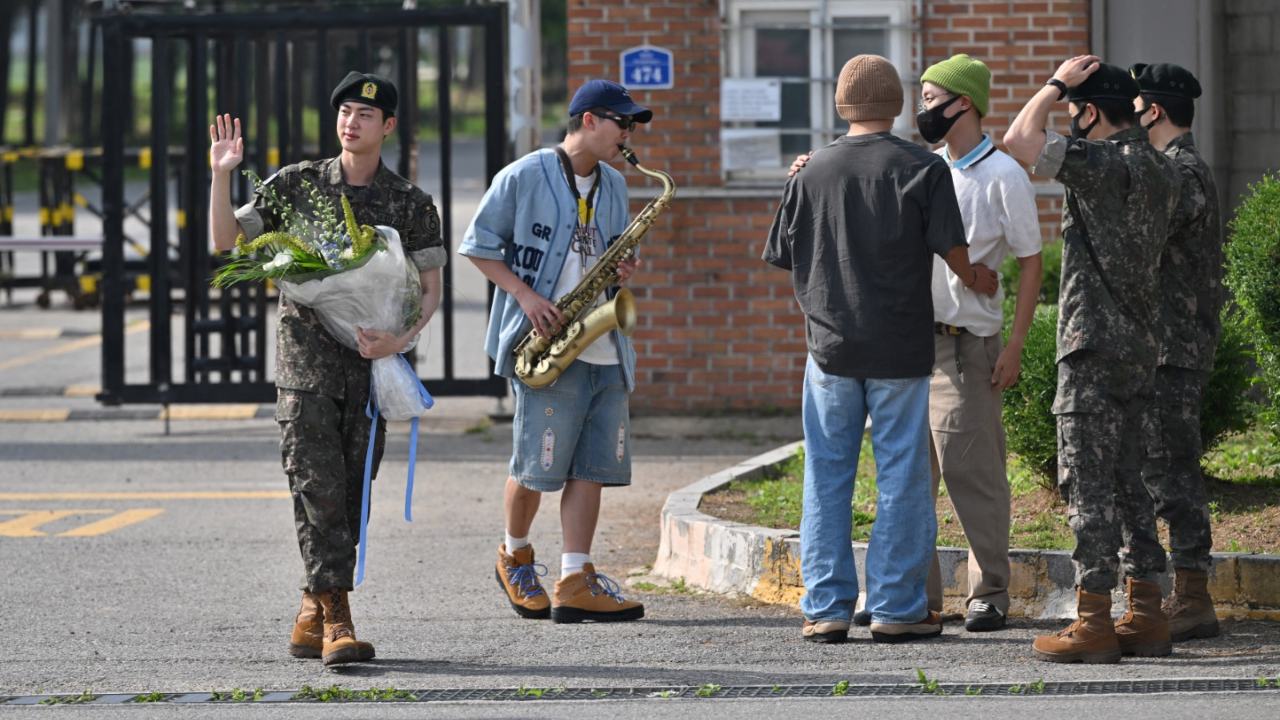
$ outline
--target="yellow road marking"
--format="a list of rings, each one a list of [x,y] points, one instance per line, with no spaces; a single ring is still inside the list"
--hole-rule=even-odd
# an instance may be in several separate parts
[[[45,492],[41,493],[29,492],[0,492],[0,501],[33,501],[114,500],[246,500],[269,499],[288,499],[292,495],[287,491],[137,491],[135,492]]]
[[[165,512],[163,508],[142,508],[123,511],[109,517],[58,534],[59,537],[87,537],[101,535],[134,524],[150,519]]]
[[[27,340],[54,339],[60,337],[62,330],[59,328],[23,328],[21,329],[10,329],[0,330],[0,339]]]
[[[110,510],[47,510],[43,511],[28,511],[16,518],[5,522],[0,522],[0,536],[7,537],[39,537],[47,535],[36,528],[49,523],[70,516],[81,514],[105,514],[111,512]]]
[[[64,397],[95,397],[101,390],[100,386],[85,384],[75,384],[67,386],[64,390]]]
[[[6,370],[35,363],[48,358],[96,346],[102,343],[102,336],[99,334],[86,337],[0,362],[0,370]],[[150,321],[140,321],[129,325],[126,329],[126,335],[148,330]]]
[[[67,420],[71,411],[68,407],[60,409],[26,409],[0,410],[0,422],[61,422]]]
[[[169,419],[184,420],[234,420],[251,419],[255,417],[258,409],[258,404],[197,405],[186,405],[170,406],[167,410]],[[161,420],[165,418],[165,412],[163,409],[160,415]]]

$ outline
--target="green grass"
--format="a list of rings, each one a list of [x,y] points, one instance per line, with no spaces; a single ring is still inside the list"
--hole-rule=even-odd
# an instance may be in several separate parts
[[[747,503],[755,513],[755,523],[768,527],[798,527],[802,513],[804,454],[803,448],[799,448],[794,456],[783,463],[769,477],[733,483],[733,488],[745,493]],[[869,435],[864,435],[861,447],[852,510],[853,540],[865,540],[869,538],[871,526],[875,518],[874,514],[877,489],[875,480],[876,468]]]
[[[1280,451],[1270,433],[1263,429],[1255,429],[1229,436],[1204,456],[1202,463],[1205,473],[1220,480],[1234,484],[1276,487],[1280,485]]]

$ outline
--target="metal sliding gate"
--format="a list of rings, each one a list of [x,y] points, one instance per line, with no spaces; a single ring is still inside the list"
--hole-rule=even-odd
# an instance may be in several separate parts
[[[208,283],[215,266],[208,239],[208,127],[216,112],[239,116],[245,128],[245,159],[241,166],[266,177],[283,164],[336,155],[335,113],[328,103],[328,92],[349,69],[391,65],[400,94],[397,174],[415,181],[422,86],[436,88],[434,119],[439,138],[440,187],[429,188],[441,211],[445,246],[451,247],[453,28],[470,27],[483,31],[484,159],[486,185],[507,161],[505,75],[506,6],[490,4],[436,9],[193,15],[105,14],[95,21],[101,35],[104,61],[102,104],[102,391],[98,398],[104,404],[163,403],[269,402],[276,396],[267,372],[267,289],[260,283],[213,291]],[[149,364],[147,382],[126,381],[125,218],[132,209],[123,197],[131,117],[148,112],[150,136],[141,149],[149,159],[150,317],[129,332],[149,332]],[[506,386],[500,377],[460,378],[455,375],[455,290],[451,262],[442,271],[443,377],[430,380],[434,395],[505,396]],[[175,377],[172,316],[180,303],[184,313],[182,365]],[[420,38],[434,33],[436,77],[419,67]],[[150,76],[133,83],[134,53],[150,44]],[[250,188],[242,175],[232,184],[233,202],[245,202]],[[135,89],[149,84],[150,106]],[[178,176],[171,196],[169,175]],[[307,139],[304,126],[318,129]]]

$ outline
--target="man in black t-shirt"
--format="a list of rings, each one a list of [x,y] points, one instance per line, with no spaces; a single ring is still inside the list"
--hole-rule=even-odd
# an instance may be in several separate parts
[[[877,517],[867,552],[867,608],[872,614],[871,634],[879,642],[898,642],[941,634],[940,615],[927,609],[925,585],[936,534],[930,483],[927,413],[929,376],[933,365],[932,255],[941,255],[970,291],[994,295],[997,285],[994,271],[969,263],[962,221],[947,164],[939,157],[890,133],[894,118],[903,110],[903,91],[896,69],[883,57],[862,54],[848,61],[841,72],[835,97],[838,112],[850,123],[849,133],[813,154],[805,172],[789,180],[763,252],[764,261],[792,272],[796,296],[805,317],[809,357],[805,374],[803,418],[806,444],[803,515],[801,525],[801,567],[806,589],[802,638],[817,642],[844,642],[858,593],[850,512],[861,438],[869,414],[878,469]]]

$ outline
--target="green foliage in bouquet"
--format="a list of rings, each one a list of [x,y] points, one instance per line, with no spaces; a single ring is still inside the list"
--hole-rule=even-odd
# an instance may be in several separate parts
[[[251,171],[245,171],[255,189],[279,219],[281,229],[263,234],[249,242],[241,233],[227,261],[216,273],[212,281],[215,287],[224,288],[239,283],[283,278],[298,281],[313,279],[355,268],[363,264],[377,248],[377,233],[373,227],[358,224],[346,195],[341,196],[341,211],[311,183],[303,181],[309,206],[305,213],[283,201],[275,191]]]

